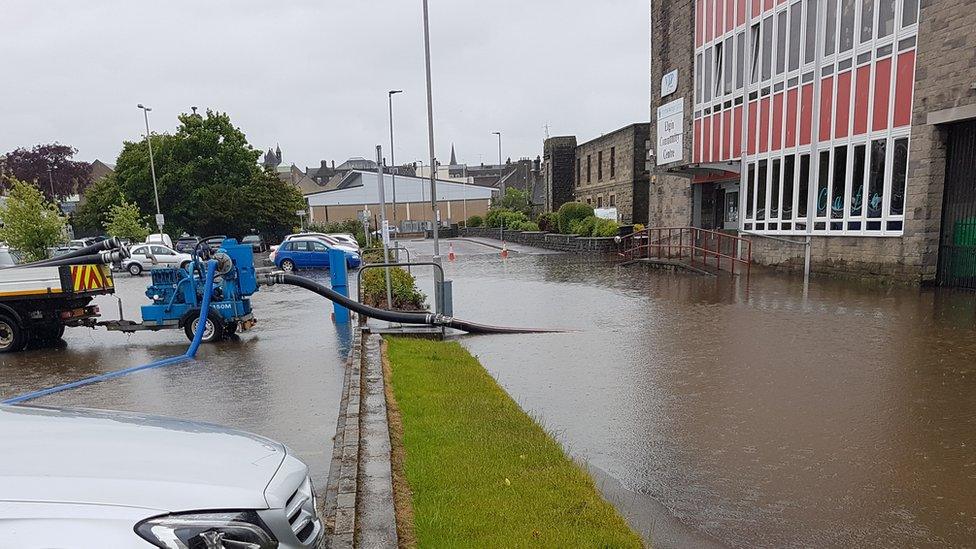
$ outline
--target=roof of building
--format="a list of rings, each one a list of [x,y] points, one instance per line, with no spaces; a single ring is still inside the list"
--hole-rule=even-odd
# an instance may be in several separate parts
[[[379,187],[376,173],[356,170],[345,175],[334,188],[306,195],[309,205],[315,206],[364,205],[379,204]],[[442,180],[437,180],[437,201],[453,200],[483,200],[492,198],[496,191],[490,188]],[[395,176],[397,202],[429,202],[429,179],[410,176]],[[386,201],[392,202],[394,177],[386,173],[383,178]]]
[[[597,141],[622,132],[630,130],[638,126],[646,126],[649,128],[651,122],[637,122],[635,123],[631,123],[620,128],[585,141],[578,143],[579,148],[593,142]]]
[[[366,159],[361,157],[352,157],[344,162],[336,168],[336,171],[365,170],[374,170],[378,167],[375,161]]]

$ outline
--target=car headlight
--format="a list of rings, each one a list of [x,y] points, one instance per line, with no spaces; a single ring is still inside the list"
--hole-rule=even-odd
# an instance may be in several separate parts
[[[175,514],[151,518],[138,523],[135,528],[135,532],[146,540],[162,549],[273,549],[278,547],[277,540],[269,533],[255,511]]]

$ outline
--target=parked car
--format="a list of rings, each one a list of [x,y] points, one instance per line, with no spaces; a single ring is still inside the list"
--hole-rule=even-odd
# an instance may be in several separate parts
[[[156,244],[161,244],[167,247],[172,248],[174,247],[171,237],[167,234],[163,233],[155,233],[151,234],[146,238],[145,243]]]
[[[21,259],[18,253],[6,246],[0,246],[0,268],[5,267],[10,267],[15,265],[21,263]]]
[[[200,238],[195,236],[185,236],[178,239],[174,247],[175,250],[182,253],[192,253],[194,249],[200,241]]]
[[[329,249],[339,249],[345,254],[347,266],[353,269],[360,267],[362,262],[359,253],[335,246],[330,248],[323,240],[313,237],[291,239],[285,242],[278,248],[274,262],[277,267],[286,271],[292,271],[296,269],[317,268],[329,268]]]
[[[361,248],[358,241],[354,235],[346,233],[331,233],[326,235],[342,243],[348,244],[351,246],[355,246],[357,250]],[[391,235],[395,229],[391,227]]]
[[[181,548],[234,547],[296,549],[318,547],[324,534],[307,465],[280,443],[264,437],[216,425],[133,413],[22,406],[0,406],[0,439],[5,443],[0,458],[0,534],[3,547],[142,547]]]
[[[243,237],[241,241],[242,244],[251,244],[252,250],[256,253],[261,253],[267,251],[267,246],[262,236],[258,235],[251,234]]]
[[[308,232],[309,233],[298,233],[286,236],[281,245],[290,240],[298,238],[313,238],[321,240],[329,247],[337,247],[349,252],[360,253],[360,248],[357,244],[351,244],[339,240],[328,234]],[[279,246],[271,246],[269,257],[272,263],[276,263],[276,256]]]
[[[151,269],[155,266],[164,267],[186,267],[192,262],[192,255],[178,252],[166,246],[155,244],[139,244],[130,248],[131,257],[122,261],[122,268],[137,277],[145,270]]]

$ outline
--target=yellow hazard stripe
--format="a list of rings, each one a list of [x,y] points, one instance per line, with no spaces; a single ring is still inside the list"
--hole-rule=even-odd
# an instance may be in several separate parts
[[[57,288],[48,288],[50,289],[36,290],[28,290],[18,291],[4,292],[0,292],[0,296],[4,297],[9,296],[32,295],[44,295],[52,293],[62,293],[62,290]]]

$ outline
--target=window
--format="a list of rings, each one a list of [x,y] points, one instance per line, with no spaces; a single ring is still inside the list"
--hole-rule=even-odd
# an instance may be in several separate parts
[[[757,194],[756,220],[764,220],[766,212],[766,191],[768,172],[766,160],[760,160],[758,167]]]
[[[851,181],[850,217],[858,217],[862,216],[863,211],[862,207],[863,203],[864,189],[864,175],[866,164],[866,145],[856,145],[853,149],[853,167]]]
[[[802,4],[798,2],[790,6],[789,11],[789,61],[788,70],[793,71],[799,69],[800,51]]]
[[[831,204],[831,213],[830,217],[834,219],[842,219],[844,216],[844,200],[846,185],[847,163],[847,146],[837,146],[834,150],[833,182]]]
[[[824,38],[824,56],[832,55],[835,51],[836,34],[837,0],[827,0],[826,11],[825,33]]]
[[[736,54],[734,82],[736,91],[743,88],[744,65],[744,60],[745,48],[744,41],[745,33],[741,31],[736,37]]]
[[[317,252],[327,252],[329,249],[326,245],[320,242],[312,242],[311,241],[312,251]]]
[[[703,102],[710,102],[712,97],[712,48],[707,48],[704,53],[703,74]]]
[[[772,161],[772,165],[770,189],[771,194],[770,207],[770,219],[779,219],[779,206],[780,188],[782,183],[780,178],[781,172],[781,160],[777,158]]]
[[[903,0],[902,27],[910,26],[917,22],[919,4],[917,0]]]
[[[592,199],[591,197],[587,197],[586,199],[586,203],[589,205],[593,204],[592,203]]]
[[[576,185],[579,186],[581,182],[581,159],[577,156],[576,163]]]
[[[714,96],[717,98],[722,95],[723,59],[723,44],[719,43],[715,45],[714,64]]]
[[[611,194],[609,197],[609,199],[608,206],[612,208],[613,207],[615,207],[615,195]]]
[[[859,40],[862,44],[871,41],[873,37],[874,21],[874,0],[862,0],[861,20]]]
[[[896,216],[904,214],[905,189],[907,174],[908,138],[899,138],[894,140],[894,150],[893,165],[891,183],[891,194],[890,215]]]
[[[869,218],[880,218],[882,213],[882,208],[884,187],[886,152],[886,139],[879,139],[871,142],[871,153],[870,168],[868,186],[869,184],[866,204],[867,212]]]
[[[840,43],[839,52],[844,53],[852,49],[854,42],[855,18],[855,0],[841,0],[840,27]]]
[[[591,183],[591,155],[587,155],[587,183]]]
[[[754,209],[755,185],[756,167],[755,162],[748,165],[747,186],[746,215],[747,219],[753,219]]]
[[[152,253],[157,256],[162,255],[174,255],[174,252],[162,246],[151,246]]]
[[[801,218],[805,219],[807,216],[808,198],[810,174],[811,165],[809,154],[804,154],[800,156],[800,165],[798,181],[797,198],[798,205],[797,208],[797,218]]]
[[[878,38],[884,38],[891,35],[894,29],[895,5],[895,0],[879,0]]]
[[[780,75],[785,72],[786,62],[787,28],[787,11],[781,11],[777,17],[777,37],[775,49],[776,51],[776,75]]]
[[[784,158],[783,193],[782,220],[789,220],[792,218],[794,189],[795,181],[795,161],[796,157],[793,155],[789,155]]]
[[[830,167],[830,151],[823,151],[820,153],[819,168],[819,172],[816,203],[816,217],[827,217],[827,205],[829,201],[828,186],[830,175],[829,169]]]
[[[724,86],[723,86],[725,95],[731,93],[733,84],[732,80],[733,68],[733,38],[730,37],[725,40],[724,49]]]
[[[611,147],[610,152],[610,177],[612,180],[615,176],[615,147]],[[611,198],[612,201],[612,195]]]
[[[762,23],[762,80],[766,80],[771,77],[772,63],[773,39],[773,17],[769,16]]]
[[[751,56],[750,61],[751,72],[750,83],[757,83],[760,67],[760,59],[759,55],[761,42],[760,37],[760,25],[757,23],[752,26],[751,33]]]
[[[806,0],[805,31],[804,58],[804,63],[812,63],[815,58],[816,28],[818,0]]]
[[[598,182],[603,180],[603,150],[598,151],[598,167],[597,165]]]
[[[703,100],[702,71],[702,53],[698,53],[696,57],[695,74],[695,89],[696,103],[701,103]]]

